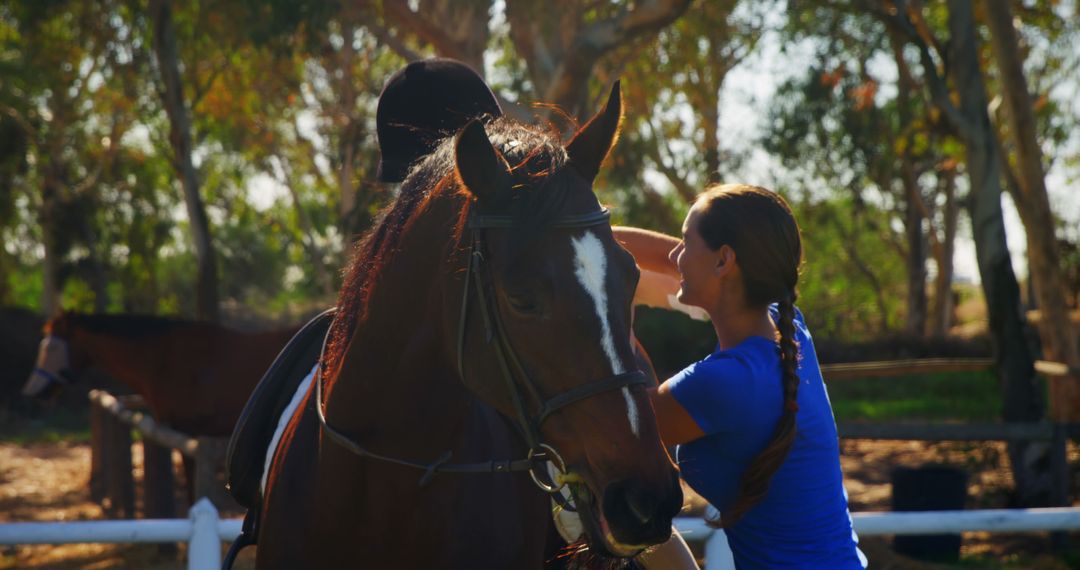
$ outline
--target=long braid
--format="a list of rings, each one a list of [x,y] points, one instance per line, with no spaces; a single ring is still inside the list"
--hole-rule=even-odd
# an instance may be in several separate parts
[[[763,499],[767,493],[772,477],[783,463],[793,445],[796,433],[797,395],[799,380],[797,373],[799,350],[794,331],[794,303],[796,294],[792,292],[778,303],[779,317],[777,325],[780,335],[781,380],[783,385],[783,409],[772,440],[751,462],[742,476],[738,498],[732,506],[723,512],[720,527],[731,527],[751,508]]]
[[[771,479],[784,462],[795,441],[796,429],[799,348],[795,339],[795,302],[802,252],[800,233],[790,208],[779,195],[760,187],[736,184],[711,186],[699,198],[695,208],[702,208],[697,230],[710,249],[716,251],[726,245],[734,250],[742,272],[747,306],[760,309],[777,302],[779,312],[777,321],[783,407],[772,438],[763,450],[754,457],[742,475],[738,495],[733,504],[723,512],[718,526],[731,527],[767,494]]]

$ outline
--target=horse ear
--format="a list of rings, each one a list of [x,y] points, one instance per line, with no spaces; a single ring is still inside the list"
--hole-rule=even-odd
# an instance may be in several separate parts
[[[622,117],[622,107],[620,81],[616,81],[612,88],[605,108],[589,120],[575,135],[566,147],[571,162],[583,177],[590,181],[595,178],[603,161],[613,146],[618,134]]]
[[[458,134],[455,143],[455,170],[458,180],[468,191],[479,199],[485,201],[494,199],[503,180],[510,176],[510,166],[503,157],[492,145],[481,122],[475,119],[469,122]]]

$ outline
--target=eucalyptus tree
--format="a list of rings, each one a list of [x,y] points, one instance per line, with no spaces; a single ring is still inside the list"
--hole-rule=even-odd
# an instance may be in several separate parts
[[[806,41],[816,53],[808,69],[785,82],[779,89],[763,143],[791,171],[810,175],[804,186],[813,194],[827,194],[829,188],[853,196],[856,216],[868,203],[891,211],[898,230],[882,243],[906,261],[906,290],[890,294],[906,297],[903,331],[920,337],[928,332],[927,261],[931,254],[937,268],[934,291],[933,331],[944,335],[949,324],[954,247],[958,214],[955,183],[955,158],[949,155],[956,147],[926,104],[897,43],[882,24],[867,14],[824,3],[793,3],[785,35],[790,42]],[[873,275],[878,266],[855,263],[868,282],[881,281]],[[884,329],[893,328],[884,312],[881,324]]]
[[[742,15],[733,15],[740,3],[734,0],[715,2],[664,1],[595,3],[576,0],[512,2],[496,13],[491,1],[450,2],[435,0],[413,4],[403,1],[375,3],[373,32],[403,58],[414,58],[425,49],[469,62],[483,72],[486,52],[488,76],[506,112],[525,120],[557,120],[578,115],[591,97],[604,92],[603,86],[622,76],[627,110],[621,142],[610,159],[614,166],[598,184],[606,198],[619,202],[621,220],[671,231],[677,230],[687,204],[706,182],[717,180],[723,170],[733,171],[737,158],[732,145],[723,146],[719,131],[720,95],[727,74],[752,52],[763,31],[763,15],[774,3],[748,4]],[[661,188],[642,183],[646,170],[658,173],[665,182]],[[522,107],[524,101],[543,102],[543,106]],[[438,26],[443,21],[454,21],[454,26]]]
[[[173,166],[188,211],[186,225],[192,246],[194,261],[199,268],[194,283],[187,273],[173,270],[175,261],[168,262],[169,277],[196,291],[195,313],[204,318],[215,318],[223,298],[232,306],[255,303],[286,292],[286,282],[313,280],[314,290],[325,296],[334,286],[332,267],[339,265],[326,244],[327,226],[338,222],[331,209],[337,204],[323,195],[309,174],[324,174],[327,168],[307,170],[321,158],[335,155],[333,148],[315,152],[296,125],[307,110],[303,81],[305,62],[316,57],[311,50],[320,47],[303,33],[320,34],[333,12],[322,3],[278,3],[219,1],[192,3],[151,2],[148,6],[136,1],[128,23],[156,65],[157,73],[144,76],[144,90],[158,96],[141,110],[153,149]],[[267,179],[286,180],[292,207],[258,211],[251,202],[250,188]],[[186,300],[180,302],[179,311],[189,310]],[[285,279],[285,274],[298,272],[301,277]],[[174,181],[165,180],[163,188],[174,186]],[[352,73],[341,79],[353,82]],[[175,39],[168,42],[170,28]]]
[[[617,1],[600,3],[583,0],[570,0],[506,2],[500,15],[502,25],[492,30],[494,2],[490,0],[469,0],[462,2],[447,0],[385,0],[360,3],[375,17],[371,27],[384,43],[407,59],[413,59],[425,50],[464,61],[481,73],[485,71],[485,52],[509,66],[500,72],[512,74],[509,83],[517,91],[503,102],[540,101],[553,105],[540,112],[544,119],[551,117],[551,110],[556,107],[571,117],[580,116],[591,105],[590,96],[597,96],[599,83],[609,83],[614,78],[603,72],[604,61],[617,51],[632,46],[640,50],[663,29],[678,19],[691,6],[692,0],[650,0],[642,2]],[[509,105],[507,110],[527,119],[529,112]]]
[[[1003,418],[1007,421],[1035,421],[1044,417],[1045,405],[1025,335],[1019,288],[1006,242],[1001,200],[1005,163],[987,109],[989,103],[980,53],[979,30],[971,2],[951,0],[929,11],[917,3],[895,2],[867,2],[863,8],[889,27],[908,44],[920,67],[925,97],[964,146],[964,165],[971,187],[968,201],[982,286],[987,304],[1003,401]],[[1043,443],[1011,442],[1009,452],[1020,501],[1026,505],[1046,504],[1052,500],[1052,491],[1044,474],[1048,466],[1049,449]]]
[[[632,46],[617,51],[604,66],[608,74],[619,74],[625,78],[624,97],[628,109],[619,146],[614,151],[615,168],[608,172],[606,182],[622,190],[617,195],[625,202],[638,201],[648,206],[649,214],[632,212],[631,221],[677,232],[687,207],[706,184],[720,181],[726,173],[734,172],[740,164],[740,143],[721,133],[721,98],[728,74],[752,55],[765,31],[764,15],[775,6],[771,3],[743,3],[731,1],[694,3],[682,17],[663,29],[642,48]],[[646,170],[660,174],[661,188],[642,183]]]
[[[123,138],[133,124],[133,78],[143,63],[128,50],[124,41],[127,31],[114,16],[123,3],[110,1],[90,3],[57,1],[45,3],[13,3],[0,9],[4,74],[0,84],[0,108],[4,128],[14,135],[7,143],[5,187],[9,197],[1,202],[23,204],[36,213],[38,232],[5,231],[19,243],[38,238],[42,246],[40,308],[47,313],[57,310],[66,275],[83,267],[93,290],[92,306],[102,311],[108,304],[107,267],[100,254],[98,230],[93,224],[99,182],[109,174]],[[24,210],[6,217],[17,224],[30,222]],[[29,281],[33,272],[25,265],[17,269],[22,280]]]
[[[1005,2],[990,2],[985,5],[987,23],[991,31],[990,38],[999,73],[1001,90],[1007,111],[1008,133],[1015,149],[1015,169],[1016,191],[1013,195],[1026,231],[1029,270],[1043,318],[1040,326],[1043,330],[1044,347],[1047,358],[1066,363],[1075,369],[1080,369],[1080,344],[1068,316],[1065,283],[1060,262],[1061,257],[1055,233],[1056,225],[1047,194],[1045,162],[1038,134],[1034,102],[1023,67],[1024,61],[1011,7]],[[1080,379],[1059,379],[1053,386],[1053,394],[1067,398],[1067,403],[1060,403],[1058,410],[1062,419],[1080,420],[1080,386],[1075,385]]]
[[[177,173],[187,208],[188,220],[197,260],[197,315],[204,320],[217,321],[219,317],[219,303],[217,257],[204,201],[201,193],[199,175],[194,164],[190,114],[181,71],[181,62],[171,0],[149,0],[149,13],[153,51],[161,84],[162,105],[168,117],[170,125],[169,141],[172,152],[172,163]]]

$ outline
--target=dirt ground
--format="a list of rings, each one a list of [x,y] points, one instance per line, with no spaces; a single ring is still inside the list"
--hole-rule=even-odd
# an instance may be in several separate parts
[[[852,512],[890,510],[890,469],[896,466],[915,466],[938,463],[964,467],[969,471],[968,508],[1002,508],[1007,506],[1007,490],[1012,480],[1006,467],[1004,444],[981,444],[856,441],[842,442],[842,460]],[[43,443],[23,446],[0,442],[0,522],[96,520],[106,518],[101,507],[88,499],[90,451],[87,444]],[[861,544],[875,569],[1004,568],[1068,569],[1066,552],[1054,550],[1047,533],[1006,534],[966,533],[963,537],[961,565],[936,565],[917,562],[891,552],[889,537],[865,537]],[[81,545],[0,546],[0,568],[87,569],[135,568],[157,570],[185,568],[183,548],[163,553],[158,545]],[[253,549],[248,549],[235,568],[250,569]],[[1080,449],[1069,447],[1070,464],[1080,461]],[[138,472],[141,465],[140,445],[135,445],[133,458]],[[1069,544],[1080,544],[1080,536],[1073,535]]]

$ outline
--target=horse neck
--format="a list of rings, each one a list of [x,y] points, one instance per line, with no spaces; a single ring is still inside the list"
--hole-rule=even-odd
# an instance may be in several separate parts
[[[440,436],[451,436],[452,426],[458,424],[471,397],[457,378],[453,361],[452,340],[445,317],[446,303],[453,300],[443,298],[442,281],[455,273],[455,266],[464,264],[465,252],[454,252],[452,233],[456,212],[450,199],[444,198],[429,205],[422,219],[417,219],[401,238],[397,253],[386,263],[372,288],[364,317],[358,323],[326,397],[327,418],[337,427],[353,433],[365,433],[377,426],[380,433],[394,434],[395,445],[409,447],[398,438],[405,432],[418,434],[413,444],[419,447],[431,447]],[[408,429],[419,417],[427,428],[422,430]]]
[[[86,363],[85,368],[95,368],[126,385],[135,392],[143,396],[155,412],[160,412],[159,403],[171,401],[191,387],[174,382],[175,378],[161,378],[162,370],[172,370],[179,364],[172,355],[190,353],[191,347],[186,345],[179,334],[168,340],[167,349],[160,348],[145,337],[116,335],[84,328],[76,319],[71,322],[70,343],[72,350],[81,353]],[[216,332],[207,330],[193,336],[201,342],[215,344],[217,337]]]

